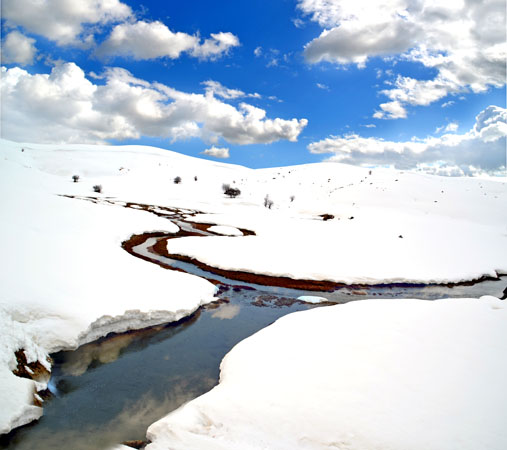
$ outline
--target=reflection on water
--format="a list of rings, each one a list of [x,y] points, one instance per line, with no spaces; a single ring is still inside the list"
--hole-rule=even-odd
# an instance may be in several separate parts
[[[112,362],[118,359],[121,350],[126,347],[131,343],[135,336],[131,334],[118,335],[95,345],[84,345],[74,352],[70,354],[66,361],[61,367],[62,372],[67,375],[79,376],[85,372],[92,362],[97,361],[103,364]]]
[[[107,449],[125,440],[143,440],[148,426],[185,402],[210,390],[218,381],[220,363],[225,354],[238,342],[290,312],[316,307],[298,302],[297,297],[314,293],[277,288],[264,288],[257,290],[235,288],[222,288],[222,294],[227,296],[228,302],[202,309],[191,317],[177,323],[109,337],[84,346],[73,352],[62,352],[53,356],[55,361],[51,381],[52,390],[57,394],[44,404],[44,415],[39,422],[19,429],[0,439],[0,448],[21,450],[69,448],[75,450]],[[442,286],[388,287],[373,287],[366,292],[347,288],[330,293],[318,293],[323,297],[338,303],[367,298],[417,298],[430,299],[444,297],[477,297],[488,294],[500,297],[505,286],[505,278],[500,281],[487,281],[474,286],[459,286],[452,288]]]
[[[185,403],[212,388],[217,381],[212,378],[197,379],[200,377],[186,379],[172,380],[172,392],[163,394],[153,391],[147,392],[137,400],[124,402],[123,408],[114,416],[100,423],[86,423],[80,426],[63,426],[57,430],[51,427],[36,425],[29,426],[31,438],[20,436],[17,444],[12,445],[12,448],[27,449],[69,449],[76,450],[107,449],[127,439],[131,436],[144,438],[148,424],[153,422]]]
[[[217,318],[222,320],[225,319],[232,319],[238,315],[241,309],[240,305],[236,304],[225,304],[215,311],[211,316],[213,318]]]

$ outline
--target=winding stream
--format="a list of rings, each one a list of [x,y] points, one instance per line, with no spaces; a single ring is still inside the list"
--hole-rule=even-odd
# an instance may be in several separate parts
[[[44,415],[39,421],[0,437],[0,447],[10,449],[40,449],[71,448],[75,450],[107,449],[123,441],[145,439],[146,429],[150,424],[187,401],[205,393],[218,383],[220,361],[235,344],[290,312],[316,307],[296,299],[303,295],[316,295],[326,298],[329,303],[341,303],[366,298],[414,298],[432,299],[446,297],[477,297],[488,294],[502,297],[505,286],[505,277],[501,281],[485,279],[478,283],[449,286],[432,285],[324,286],[300,283],[292,285],[278,279],[275,286],[266,285],[266,277],[251,277],[247,280],[238,280],[236,274],[211,272],[191,262],[175,258],[165,250],[165,241],[170,238],[194,235],[213,235],[206,229],[210,226],[190,221],[196,211],[184,210],[90,198],[81,199],[147,210],[171,220],[180,227],[180,232],[173,235],[150,234],[134,236],[123,244],[124,249],[136,256],[171,270],[182,270],[208,279],[217,285],[219,301],[201,308],[195,314],[179,322],[117,335],[111,335],[71,352],[62,352],[52,355],[54,362],[50,384],[52,395],[44,404]],[[245,234],[252,233],[247,230],[240,230]]]

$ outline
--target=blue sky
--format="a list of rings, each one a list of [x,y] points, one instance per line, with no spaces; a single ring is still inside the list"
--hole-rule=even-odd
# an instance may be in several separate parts
[[[149,144],[191,155],[257,167],[268,167],[330,160],[366,166],[382,165],[449,175],[505,174],[506,101],[505,80],[505,0],[477,1],[451,0],[444,7],[432,0],[275,0],[221,1],[191,0],[184,2],[132,1],[6,0],[2,1],[2,137],[18,141],[47,142],[107,142],[117,144]]]

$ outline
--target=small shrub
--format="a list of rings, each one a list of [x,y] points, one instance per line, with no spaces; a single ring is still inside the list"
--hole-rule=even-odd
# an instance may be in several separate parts
[[[198,177],[196,176],[194,176],[194,181],[197,181],[198,179]]]
[[[99,193],[103,192],[102,191],[102,185],[94,185],[93,188],[94,192]]]
[[[230,198],[234,198],[241,194],[241,192],[239,189],[235,188],[228,188],[224,193],[224,194],[229,196]]]
[[[80,177],[79,175],[73,175],[72,178],[73,182],[75,183],[79,181]]]
[[[227,190],[230,189],[230,185],[226,183],[225,183],[223,184],[222,185],[222,189],[225,194]]]
[[[295,200],[295,196],[293,195],[291,196],[290,197],[290,202],[293,202]]]
[[[264,206],[268,208],[269,209],[271,209],[274,203],[273,202],[269,197],[269,195],[266,195],[265,199],[264,197]]]
[[[174,183],[176,184],[180,184],[182,180],[181,177],[178,176],[174,178]]]

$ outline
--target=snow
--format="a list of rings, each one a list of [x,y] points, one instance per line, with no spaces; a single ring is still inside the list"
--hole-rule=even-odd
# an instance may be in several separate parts
[[[172,233],[190,228],[190,224],[173,224],[169,209],[179,208],[188,220],[215,225],[209,230],[222,236],[176,238],[168,240],[168,252],[190,256],[215,267],[305,279],[324,279],[352,283],[376,283],[410,281],[446,283],[507,273],[507,183],[503,180],[447,178],[383,169],[369,170],[340,164],[326,163],[257,170],[199,159],[152,147],[136,146],[20,144],[0,139],[0,188],[2,193],[2,219],[0,223],[0,250],[4,262],[0,275],[0,403],[0,433],[39,417],[42,409],[33,405],[33,393],[45,384],[13,376],[16,349],[24,348],[29,362],[46,363],[47,354],[64,349],[72,349],[114,331],[119,332],[180,319],[214,299],[215,286],[197,276],[166,270],[128,254],[120,245],[132,235],[153,231]],[[223,195],[222,183],[241,189],[241,195],[233,199]],[[272,210],[262,206],[267,194],[273,202]],[[228,319],[239,312],[233,308],[219,318]],[[243,237],[240,229],[253,230],[255,235]],[[99,184],[104,188],[101,194],[93,193],[93,186]],[[332,219],[323,221],[323,214],[333,215]],[[183,180],[177,185],[173,181],[177,175]],[[74,174],[80,177],[76,184],[71,180]],[[85,198],[98,197],[96,204]],[[159,217],[146,209],[168,216]]]
[[[275,448],[280,450],[337,448],[351,450],[474,450],[478,449],[501,450],[507,448],[507,392],[505,385],[507,362],[503,356],[507,351],[507,308],[505,303],[491,296],[478,299],[451,299],[434,301],[412,300],[367,300],[290,314],[235,346],[222,361],[219,385],[209,392],[188,403],[151,426],[147,436],[152,442],[146,450],[205,448],[210,450]]]
[[[218,234],[224,235],[227,236],[243,236],[243,234],[241,231],[234,227],[226,226],[220,226],[216,225],[218,226],[212,226],[208,228],[208,231]]]
[[[326,298],[317,296],[300,296],[296,299],[307,303],[309,303],[316,304],[329,301]]]

